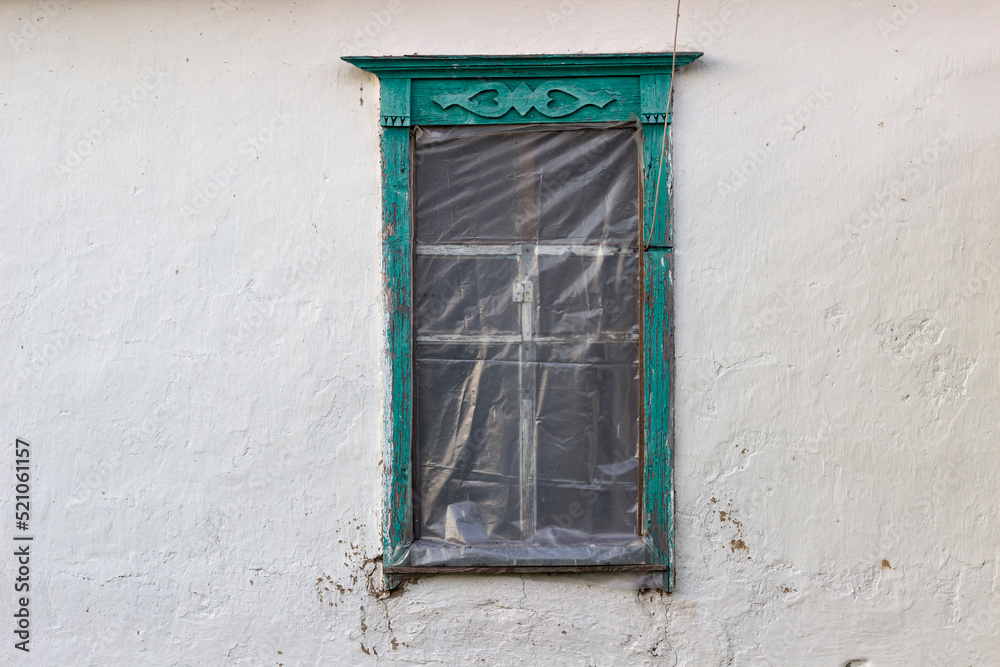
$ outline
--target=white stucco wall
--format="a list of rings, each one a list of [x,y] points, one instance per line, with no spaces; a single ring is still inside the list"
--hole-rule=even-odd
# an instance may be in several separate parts
[[[683,1],[679,47],[707,53],[678,77],[675,117],[677,384],[676,412],[677,592],[671,596],[625,589],[626,576],[458,576],[420,579],[389,599],[378,592],[381,483],[380,213],[377,79],[338,60],[344,54],[613,52],[671,49],[673,3],[572,0],[510,3],[191,0],[138,2],[5,1],[0,9],[2,224],[3,491],[0,662],[5,665],[177,665],[514,664],[526,661],[581,665],[987,665],[1000,663],[998,398],[1000,174],[1000,17],[994,0]],[[33,453],[31,654],[13,649],[13,438],[29,440]]]

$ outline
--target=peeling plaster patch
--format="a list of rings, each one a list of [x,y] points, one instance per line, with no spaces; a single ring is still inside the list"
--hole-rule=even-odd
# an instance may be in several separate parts
[[[928,397],[939,400],[952,400],[966,394],[966,382],[976,361],[953,347],[949,347],[940,353],[933,355],[928,362],[920,365],[920,375],[922,382],[923,390]]]
[[[318,420],[317,425],[329,429],[334,433],[346,435],[354,430],[359,422],[364,423],[364,417],[370,417],[366,399],[370,396],[374,396],[376,391],[369,378],[357,377],[351,378],[335,377],[328,381],[324,381],[318,390],[318,394],[326,394],[329,390],[329,395],[325,400],[330,401],[330,407],[324,415]],[[344,410],[342,405],[361,406],[351,410]]]
[[[845,597],[849,596],[855,599],[869,599],[876,595],[878,591],[877,583],[879,574],[881,570],[881,566],[857,567],[846,570],[835,571],[825,564],[816,575],[815,579],[823,589]]]
[[[711,613],[695,604],[673,598],[666,606],[661,595],[648,591],[640,598],[649,611],[652,621],[662,633],[662,638],[657,638],[655,661],[641,663],[666,667],[678,665],[719,666],[733,664],[732,659],[733,650],[729,636],[725,628]],[[588,664],[602,664],[597,661]]]
[[[838,332],[843,327],[846,314],[846,311],[843,305],[838,303],[826,311],[824,315],[825,324],[827,329],[832,332]]]
[[[710,419],[716,419],[718,412],[718,408],[715,394],[717,389],[718,375],[718,366],[711,370],[706,367],[709,363],[690,363],[691,370],[685,375],[690,375],[692,379],[685,381],[684,387],[681,391],[686,399],[696,403],[696,409],[699,416]]]
[[[321,605],[327,604],[332,607],[336,605],[335,601],[329,600],[326,597],[332,595],[332,593],[330,586],[334,586],[341,592],[343,592],[342,587],[334,583],[333,579],[329,576],[324,574],[323,576],[318,577],[315,585],[319,600]]]
[[[729,512],[723,510],[719,511],[719,515],[720,521],[724,522],[728,520],[738,529],[742,529],[742,522],[733,518]]]
[[[721,477],[727,477],[746,470],[752,457],[774,445],[775,438],[769,434],[756,431],[746,430],[717,447],[717,455],[710,458],[707,465],[706,476],[706,482],[712,483]]]
[[[987,561],[960,574],[953,601],[953,620],[956,624],[959,636],[971,642],[986,636],[996,636],[1000,629],[1000,611],[995,603],[999,588],[997,580],[998,570],[997,561]]]
[[[723,510],[718,510],[713,507],[709,514],[709,518],[714,512],[718,514],[719,524],[708,524],[709,532],[724,545],[728,545],[730,549],[731,553],[742,552],[749,559],[749,547],[746,542],[742,522],[734,516],[732,506],[732,499],[727,499],[727,509]],[[712,525],[724,527],[728,522],[735,530],[735,534],[729,530],[730,539],[726,543],[726,537],[724,534],[719,540],[720,534],[725,531],[713,529]],[[712,505],[717,505],[718,499],[713,496],[711,500]]]
[[[913,364],[922,397],[938,402],[954,400],[966,394],[966,382],[977,360],[952,346],[940,346],[944,326],[922,313],[916,313],[903,320],[882,322],[875,329],[881,351],[891,354],[895,358]],[[910,393],[903,395],[904,401],[909,399]]]
[[[889,321],[879,324],[875,329],[882,351],[891,353],[895,357],[906,359],[913,359],[925,352],[940,341],[943,331],[943,326],[929,318],[916,314],[900,321]]]

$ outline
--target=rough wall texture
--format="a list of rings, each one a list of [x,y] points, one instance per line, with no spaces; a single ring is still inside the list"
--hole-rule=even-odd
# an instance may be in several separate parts
[[[13,558],[3,557],[1,664],[134,665],[514,664],[532,660],[581,665],[988,665],[1000,662],[998,400],[1000,93],[1000,18],[994,0],[684,1],[679,46],[708,53],[680,76],[675,113],[678,577],[674,596],[635,592],[614,576],[435,577],[419,580],[390,598],[378,591],[381,419],[378,80],[339,61],[342,54],[596,52],[670,50],[672,3],[569,0],[531,3],[191,1],[101,2],[42,0],[2,6],[2,321],[4,470],[11,471],[15,435],[34,449],[31,654],[13,649]],[[3,552],[13,543],[13,484],[4,483]]]

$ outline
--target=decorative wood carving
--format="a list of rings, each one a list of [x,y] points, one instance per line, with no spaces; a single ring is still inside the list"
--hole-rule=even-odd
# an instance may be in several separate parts
[[[570,83],[549,81],[539,85],[533,90],[523,81],[513,90],[503,83],[496,82],[472,84],[459,93],[441,93],[431,99],[443,109],[457,105],[479,116],[487,118],[501,118],[513,108],[523,117],[532,109],[552,119],[567,116],[583,107],[591,105],[601,108],[618,98],[607,90],[588,91]],[[573,98],[567,102],[551,96],[555,90]]]

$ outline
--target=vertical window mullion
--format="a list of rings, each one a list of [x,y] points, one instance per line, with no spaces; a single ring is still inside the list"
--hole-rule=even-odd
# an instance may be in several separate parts
[[[537,525],[537,487],[536,483],[537,461],[535,424],[536,407],[536,361],[534,335],[535,286],[537,282],[537,257],[534,244],[523,244],[519,258],[519,278],[523,301],[520,308],[521,322],[521,336],[519,360],[520,398],[520,449],[521,517],[522,539],[529,540],[534,535]]]
[[[537,187],[535,154],[529,144],[517,139],[517,206],[516,225],[520,239],[532,239],[533,243],[521,243],[519,257],[519,277],[522,296],[521,311],[521,338],[519,360],[520,396],[520,474],[521,494],[520,503],[522,540],[531,540],[537,529],[537,509],[538,503],[537,480],[537,376],[535,334],[535,302],[537,279],[538,200],[539,192]]]

